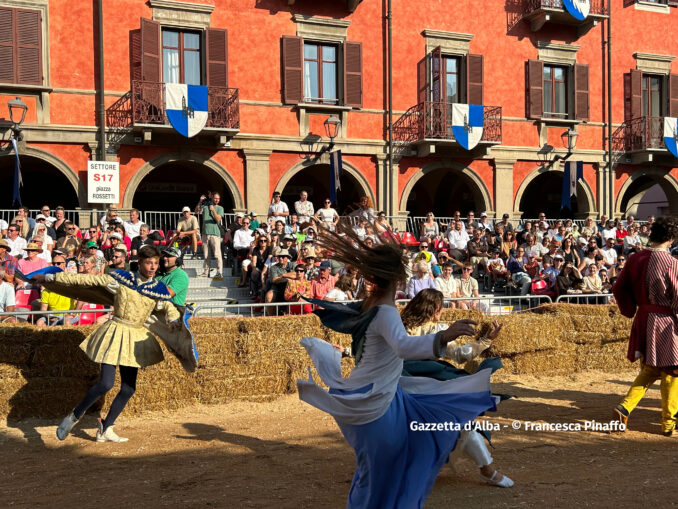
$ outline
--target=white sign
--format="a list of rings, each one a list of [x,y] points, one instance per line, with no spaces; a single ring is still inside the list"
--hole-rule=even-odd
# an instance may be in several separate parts
[[[119,162],[92,161],[88,161],[88,203],[119,203]]]

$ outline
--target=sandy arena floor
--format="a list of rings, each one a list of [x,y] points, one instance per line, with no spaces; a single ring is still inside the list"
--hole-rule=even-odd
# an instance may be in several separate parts
[[[331,418],[290,395],[268,403],[235,402],[227,405],[194,407],[170,414],[153,414],[138,418],[121,417],[115,430],[131,439],[127,444],[99,444],[93,441],[95,417],[88,415],[63,444],[55,438],[55,422],[33,420],[0,427],[0,507],[188,507],[343,508],[354,470],[354,455]],[[526,431],[524,421],[579,423],[592,420],[608,422],[614,405],[627,389],[633,374],[588,373],[569,377],[537,378],[510,376],[494,386],[495,391],[513,394],[519,398],[505,402],[489,419],[503,426],[494,435],[494,462],[517,483],[511,490],[484,486],[470,461],[456,457],[443,469],[427,502],[428,508],[457,507],[474,508],[503,507],[675,507],[678,476],[678,439],[660,436],[659,390],[652,389],[631,417],[631,431],[621,434],[584,431],[564,432]],[[513,420],[521,420],[521,430],[512,429]]]

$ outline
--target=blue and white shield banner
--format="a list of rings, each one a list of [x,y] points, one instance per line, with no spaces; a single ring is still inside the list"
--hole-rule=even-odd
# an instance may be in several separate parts
[[[588,16],[590,12],[590,0],[563,0],[563,4],[568,13],[576,19],[581,21],[585,20]]]
[[[674,117],[664,117],[664,141],[665,145],[670,152],[676,157],[678,157],[678,118]]]
[[[204,86],[170,83],[166,83],[165,88],[165,105],[167,118],[175,130],[187,138],[191,138],[200,132],[206,124],[208,117],[208,88]]]
[[[484,109],[482,105],[476,105],[458,104],[456,103],[452,105],[452,131],[455,138],[459,144],[467,150],[471,150],[478,144],[482,137],[483,131],[483,125]]]

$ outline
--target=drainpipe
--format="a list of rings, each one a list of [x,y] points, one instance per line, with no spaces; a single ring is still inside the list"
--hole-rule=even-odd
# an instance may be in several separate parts
[[[614,213],[614,176],[612,164],[612,0],[608,0],[607,9],[607,102],[607,168],[609,203],[608,202],[609,213],[607,216],[611,218]]]
[[[104,91],[104,49],[103,34],[103,13],[102,0],[97,0],[97,4],[98,14],[97,18],[98,30],[98,53],[99,63],[98,67],[99,89],[99,137],[99,160],[105,161],[106,157],[106,133],[105,131],[106,125]]]
[[[387,77],[388,83],[388,172],[387,176],[386,197],[385,202],[388,215],[395,215],[395,203],[390,203],[393,193],[393,106],[392,95],[393,91],[392,80],[392,0],[387,0],[387,27],[388,49]]]

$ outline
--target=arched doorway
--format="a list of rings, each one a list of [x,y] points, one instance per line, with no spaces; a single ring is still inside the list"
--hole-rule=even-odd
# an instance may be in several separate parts
[[[633,174],[623,185],[617,198],[616,215],[633,215],[640,219],[645,219],[651,215],[655,216],[669,214],[676,214],[678,210],[678,183],[664,171],[659,170],[639,170]]]
[[[540,212],[544,212],[547,218],[579,218],[586,217],[593,212],[592,199],[588,187],[583,184],[581,180],[577,183],[577,199],[573,200],[571,209],[561,210],[561,205],[563,181],[563,171],[543,171],[531,179],[519,189],[516,199],[518,206],[518,210],[522,211],[522,217],[527,219],[536,218]]]
[[[20,160],[23,185],[20,189],[22,204],[32,209],[37,209],[46,204],[53,208],[59,205],[70,211],[80,206],[77,192],[71,180],[59,169],[38,157],[21,154]],[[15,167],[15,153],[0,156],[0,208],[12,208],[12,203]]]
[[[478,214],[483,211],[488,211],[490,207],[483,191],[466,172],[450,168],[437,168],[423,173],[410,188],[408,195],[406,188],[403,198],[407,200],[404,205],[410,216],[420,217],[431,211],[438,217],[451,217],[457,209],[464,216],[472,210]]]
[[[306,190],[308,194],[308,200],[312,202],[316,210],[322,207],[325,199],[330,197],[330,168],[328,164],[316,164],[311,166],[307,166],[294,173],[280,190],[282,199],[293,211],[293,204],[297,201],[302,190]],[[337,202],[334,207],[340,215],[344,215],[352,210],[353,205],[359,202],[360,197],[365,195],[370,196],[363,188],[361,184],[354,175],[345,168],[340,177],[341,190],[337,191]]]
[[[198,202],[201,195],[209,192],[218,192],[221,196],[220,204],[228,214],[232,212],[235,205],[234,198],[227,184],[216,172],[202,164],[190,161],[172,161],[160,165],[149,172],[138,184],[132,198],[132,206],[141,210],[168,211],[180,211],[185,205],[193,209]]]

